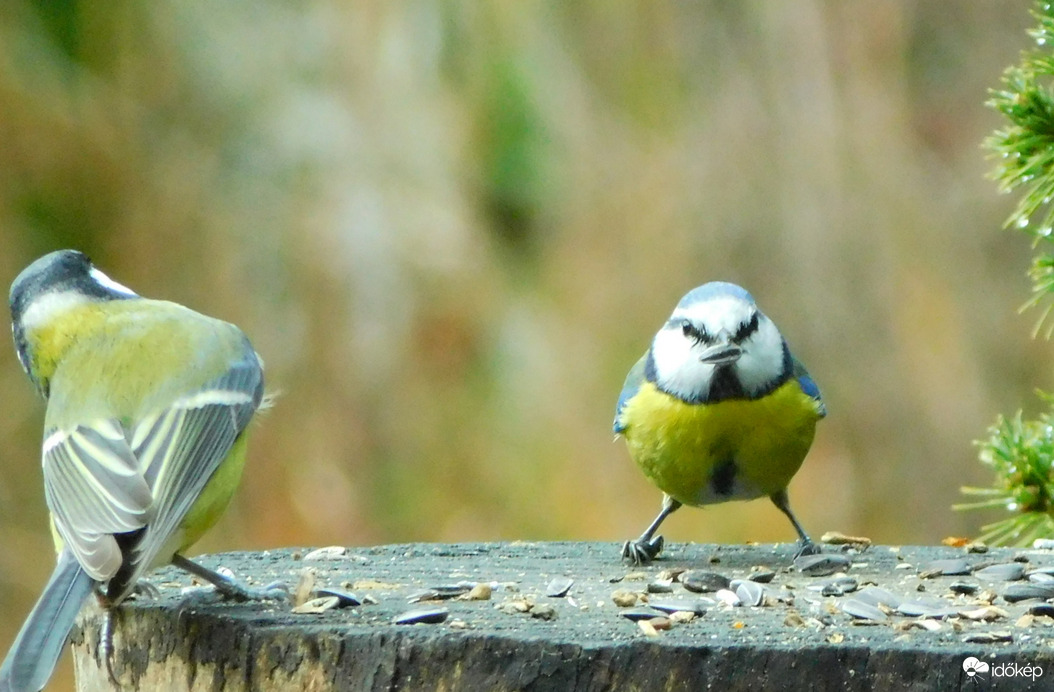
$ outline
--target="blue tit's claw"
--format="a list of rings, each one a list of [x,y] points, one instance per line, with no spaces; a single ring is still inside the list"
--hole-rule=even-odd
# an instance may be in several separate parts
[[[622,548],[622,557],[624,561],[634,565],[640,565],[649,563],[657,557],[661,552],[664,545],[664,538],[661,536],[657,536],[647,540],[643,537],[633,541],[626,541]]]
[[[800,544],[799,548],[795,555],[795,559],[805,556],[820,554],[823,550],[819,546],[811,541],[807,541]]]

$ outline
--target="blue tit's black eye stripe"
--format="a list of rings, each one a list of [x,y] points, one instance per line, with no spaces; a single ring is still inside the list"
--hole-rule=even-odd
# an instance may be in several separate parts
[[[759,319],[757,311],[753,312],[749,322],[741,325],[734,336],[732,340],[738,343],[747,338],[757,330],[759,326]]]

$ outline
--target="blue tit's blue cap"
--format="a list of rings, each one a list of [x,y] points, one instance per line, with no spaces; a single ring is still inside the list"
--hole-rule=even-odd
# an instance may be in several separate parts
[[[755,300],[750,293],[738,285],[727,282],[716,281],[707,283],[692,290],[681,299],[677,307],[684,308],[694,304],[724,297],[733,297],[754,304]]]

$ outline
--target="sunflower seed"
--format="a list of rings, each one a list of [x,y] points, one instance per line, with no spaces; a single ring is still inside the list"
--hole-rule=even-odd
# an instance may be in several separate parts
[[[566,596],[574,583],[573,579],[566,577],[554,577],[549,583],[546,588],[546,595],[554,598]]]
[[[728,588],[731,580],[723,575],[713,572],[697,570],[691,570],[681,575],[680,580],[685,589],[697,593],[712,592]]]

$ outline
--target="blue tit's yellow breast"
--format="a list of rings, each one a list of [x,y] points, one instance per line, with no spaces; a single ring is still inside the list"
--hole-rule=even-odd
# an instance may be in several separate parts
[[[737,399],[705,404],[688,404],[657,389],[652,382],[644,382],[622,411],[623,432],[632,457],[650,479],[664,492],[684,504],[699,505],[734,499],[750,499],[784,490],[801,465],[813,440],[816,423],[822,416],[818,403],[801,389],[795,378],[767,395],[753,400]]]

